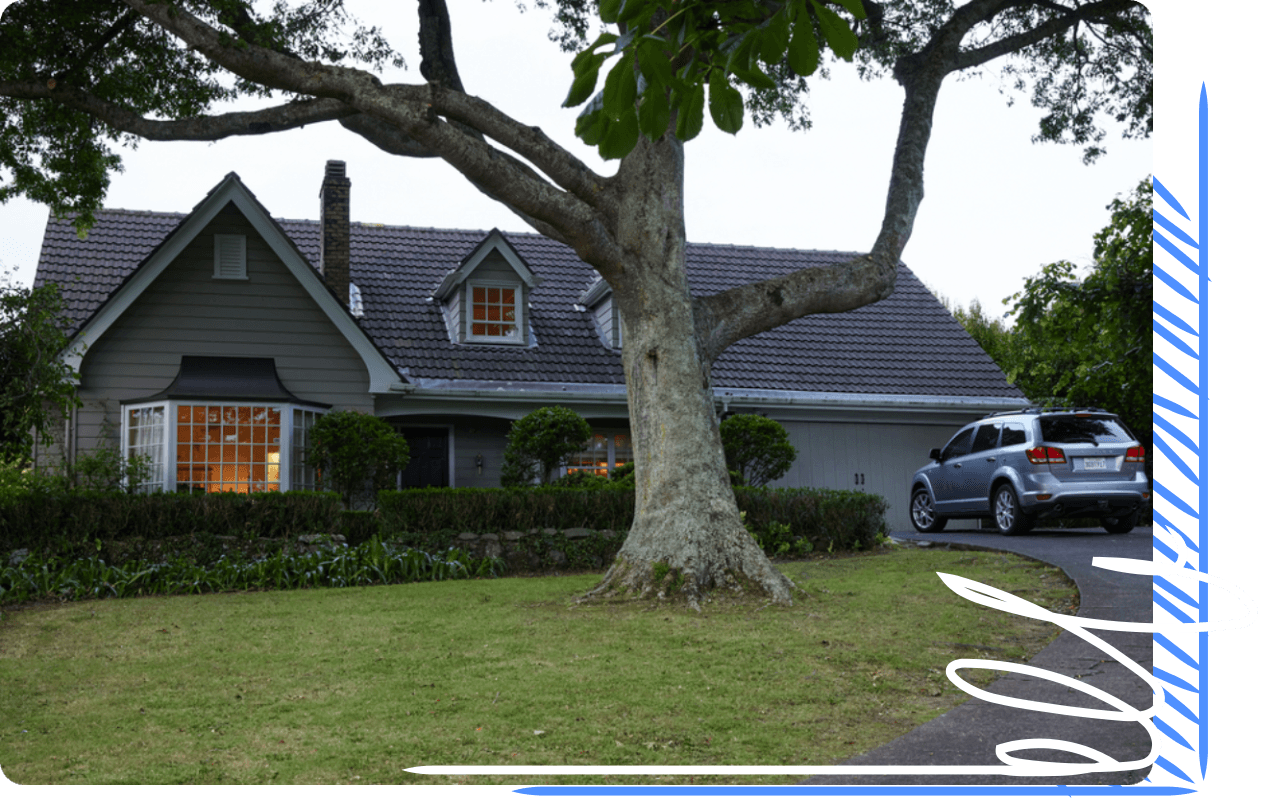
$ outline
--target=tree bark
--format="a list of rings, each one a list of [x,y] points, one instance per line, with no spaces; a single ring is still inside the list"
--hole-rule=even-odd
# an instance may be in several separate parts
[[[636,596],[681,596],[695,606],[716,588],[756,594],[790,605],[792,583],[770,562],[741,523],[724,460],[710,376],[712,360],[699,337],[687,274],[683,198],[683,144],[669,134],[655,143],[644,139],[623,162],[612,186],[617,192],[611,203],[619,244],[629,257],[618,269],[608,270],[623,323],[623,364],[627,382],[632,444],[636,463],[636,510],[633,526],[611,569],[587,597]]]

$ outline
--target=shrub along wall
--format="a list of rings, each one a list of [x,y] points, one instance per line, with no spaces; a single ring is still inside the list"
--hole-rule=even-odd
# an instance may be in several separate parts
[[[155,562],[180,558],[208,564],[227,554],[262,556],[314,542],[311,536],[342,536],[348,544],[357,547],[375,536],[435,553],[461,546],[477,557],[500,557],[514,572],[600,568],[610,563],[624,540],[634,512],[634,489],[609,486],[592,489],[557,488],[511,489],[429,489],[381,492],[378,512],[342,511],[337,494],[301,492],[279,494],[135,495],[87,492],[29,492],[0,494],[0,558],[18,550],[61,559],[97,557],[109,566],[135,560]],[[781,547],[800,538],[819,551],[860,549],[874,544],[884,527],[885,501],[879,496],[837,490],[736,488],[735,495],[746,522],[770,554],[809,549]]]
[[[483,540],[506,549],[533,546],[532,540],[543,541],[550,531],[625,531],[630,527],[634,511],[634,489],[613,487],[583,490],[548,487],[532,489],[424,489],[379,493],[379,532],[386,540],[404,540],[429,548],[444,548],[462,543],[473,549]],[[872,545],[887,528],[884,517],[888,504],[882,497],[858,492],[824,489],[782,489],[735,487],[735,498],[749,528],[765,531],[771,523],[789,526],[791,536],[805,538],[817,549],[856,550]],[[617,535],[611,553],[608,546],[593,544],[592,561],[602,556],[607,564],[623,540]],[[552,544],[538,544],[539,551],[557,552],[574,538]],[[472,538],[460,538],[461,532],[472,534]]]
[[[264,543],[294,540],[301,534],[335,534],[342,519],[338,494],[317,492],[266,493],[251,495],[228,493],[193,495],[171,493],[135,495],[84,491],[52,492],[38,491],[0,495],[0,554],[23,548],[38,554],[68,557],[100,556],[109,564],[132,559],[175,554],[197,556],[207,549],[221,554],[227,539]]]

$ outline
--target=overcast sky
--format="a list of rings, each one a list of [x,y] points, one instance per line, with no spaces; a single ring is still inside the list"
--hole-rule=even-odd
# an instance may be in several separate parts
[[[1079,148],[1030,143],[1039,117],[1023,94],[1001,96],[995,69],[978,79],[948,81],[941,95],[926,164],[926,195],[903,259],[928,285],[955,302],[977,299],[991,312],[1043,264],[1062,259],[1089,264],[1093,234],[1108,222],[1107,204],[1152,172],[1152,142],[1125,141],[1116,133],[1107,138],[1109,153],[1098,164],[1084,166]],[[792,134],[782,123],[761,130],[748,125],[734,138],[708,123],[686,150],[687,228],[690,241],[800,249],[865,250],[871,247],[880,223],[902,94],[893,81],[859,82],[850,65],[836,64],[830,81],[815,81],[810,102],[814,129]],[[332,122],[299,131],[213,143],[141,143],[136,151],[125,151],[124,173],[114,177],[105,207],[162,211],[189,211],[227,172],[235,170],[275,217],[315,219],[318,213],[318,189],[326,159],[345,159],[352,182],[352,217],[355,221],[443,228],[528,230],[513,213],[482,195],[439,160],[419,161],[386,155]],[[615,171],[572,136],[576,110],[559,108],[570,82],[569,58],[547,39],[549,15],[534,8],[521,15],[514,0],[451,3],[456,51],[465,87],[524,123],[537,125],[603,174]],[[0,209],[0,260],[28,284],[33,277],[47,210],[31,202],[12,201]],[[416,3],[348,2],[364,22],[380,25],[412,70],[383,76],[384,82],[417,81]]]

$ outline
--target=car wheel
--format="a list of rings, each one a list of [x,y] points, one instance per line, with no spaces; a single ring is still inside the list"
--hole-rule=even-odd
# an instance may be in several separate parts
[[[1102,519],[1102,525],[1107,532],[1113,534],[1123,534],[1128,533],[1136,526],[1137,516],[1137,512],[1135,511],[1124,516],[1105,518]]]
[[[932,498],[926,489],[921,488],[913,492],[911,501],[910,514],[913,525],[920,533],[934,533],[943,530],[947,520],[937,514]]]
[[[1018,535],[1023,534],[1030,530],[1033,525],[1033,518],[1023,512],[1019,504],[1016,493],[1012,486],[1006,483],[998,487],[991,503],[991,511],[997,528],[1003,535]]]

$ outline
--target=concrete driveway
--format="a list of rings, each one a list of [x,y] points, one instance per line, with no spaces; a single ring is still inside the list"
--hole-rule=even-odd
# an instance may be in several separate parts
[[[1149,734],[1137,723],[1082,718],[1010,707],[975,698],[892,742],[873,751],[842,761],[841,765],[1004,766],[994,752],[999,743],[1036,738],[1073,742],[1088,746],[1122,762],[1142,760],[1150,751]],[[1024,536],[1008,537],[979,530],[936,534],[894,533],[893,537],[909,544],[1015,552],[1058,566],[1078,584],[1081,602],[1077,617],[1139,622],[1152,622],[1152,578],[1120,574],[1092,567],[1095,556],[1152,560],[1152,528],[1138,528],[1125,535],[1110,535],[1100,528],[1075,530],[1036,530]],[[1030,661],[1030,665],[1078,679],[1142,710],[1151,707],[1151,690],[1140,678],[1076,635],[1065,632]],[[820,776],[807,781],[811,784],[894,785],[906,784],[1103,785],[1132,784],[1144,778],[1149,768],[1137,771],[1103,772],[1074,776],[1026,777],[987,775]],[[1080,692],[1043,679],[1009,672],[986,689],[992,693],[1034,701],[1089,708],[1110,709],[1107,705]],[[1153,657],[1151,634],[1096,632],[1150,672]],[[1014,753],[1016,757],[1046,761],[1088,763],[1089,758],[1050,749],[1030,749]]]

